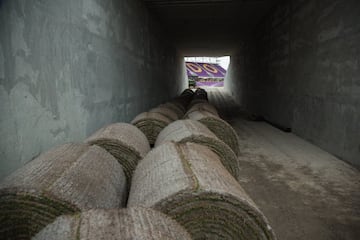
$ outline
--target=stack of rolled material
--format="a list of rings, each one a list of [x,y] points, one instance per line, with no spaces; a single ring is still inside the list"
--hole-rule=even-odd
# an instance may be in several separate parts
[[[137,164],[150,150],[150,145],[145,135],[136,127],[130,124],[126,123],[115,123],[106,126],[100,129],[84,141],[92,145],[97,145],[103,148],[113,155],[118,161],[122,166],[129,184],[131,179],[132,174],[135,169]]]
[[[222,165],[218,155],[214,154],[210,149],[204,146],[192,143],[180,143],[168,142],[152,150],[139,164],[134,174],[127,207],[138,206],[151,207],[170,216],[187,229],[193,239],[276,239],[271,227],[265,217],[237,182]]]
[[[66,144],[55,148],[41,155],[13,173],[0,184],[0,236],[4,239],[29,239],[40,230],[60,215],[65,214],[73,213],[94,208],[115,208],[123,206],[127,197],[126,186],[126,178],[121,166],[114,157],[105,150],[97,146],[90,146],[87,144]]]
[[[198,88],[195,92],[193,96],[193,100],[204,100],[208,101],[208,98],[206,90],[202,89],[203,88]]]
[[[194,105],[199,104],[209,104],[208,100],[202,99],[193,99],[189,104],[187,108],[188,109],[192,108]]]
[[[167,102],[163,104],[161,104],[157,107],[163,107],[168,108],[175,112],[176,112],[176,113],[178,117],[178,119],[182,118],[186,110],[185,109],[181,104],[177,104],[173,102]]]
[[[182,98],[178,97],[179,98],[175,98],[168,102],[169,103],[170,103],[174,104],[177,108],[182,109],[180,110],[184,113],[186,111],[188,103],[187,105],[187,101],[184,101]]]
[[[151,109],[147,112],[140,113],[130,122],[137,127],[145,134],[149,142],[152,146],[154,144],[158,135],[160,131],[170,123],[179,119],[183,117],[188,105],[193,98],[194,92],[189,89],[185,89],[179,96],[164,104],[162,104],[155,108]]]
[[[193,97],[194,93],[195,92],[188,88],[184,90],[180,95],[181,96],[185,96],[191,98]]]
[[[153,112],[143,112],[136,116],[130,123],[134,125],[138,128],[144,133],[148,140],[152,146],[155,142],[159,133],[163,130],[162,129],[172,122],[170,119],[159,113]]]
[[[178,115],[175,111],[170,108],[163,105],[149,110],[149,112],[153,112],[161,114],[166,117],[170,119],[171,121],[175,121],[179,119]]]
[[[154,146],[158,146],[166,142],[170,142],[171,141],[183,143],[186,142],[192,142],[196,143],[201,144],[208,147],[217,154],[218,154],[223,164],[234,177],[237,177],[238,171],[238,167],[237,158],[235,154],[228,145],[215,136],[216,135],[200,122],[193,120],[188,119],[186,120],[178,120],[170,124],[165,128],[160,133]]]
[[[51,224],[45,228],[32,239],[37,240],[95,240],[102,239],[113,240],[130,239],[153,240],[157,239],[178,240],[190,240],[191,238],[184,228],[163,213],[153,210],[140,207],[134,207],[134,208],[106,210],[89,210],[75,216],[62,216],[58,218]]]
[[[200,88],[196,90],[193,96],[186,109],[190,109],[193,105],[201,103],[208,103],[208,99],[206,91],[203,89]]]
[[[186,89],[179,95],[181,96],[176,97],[173,101],[180,103],[184,109],[186,109],[188,105],[191,101],[193,99],[194,93],[191,89]]]
[[[188,118],[188,115],[193,112],[196,111],[205,111],[210,113],[216,116],[219,116],[218,112],[214,106],[207,102],[202,102],[204,103],[197,103],[191,106],[188,110],[184,115],[183,118]]]
[[[227,122],[223,120],[219,117],[207,111],[201,110],[197,110],[199,111],[192,111],[186,114],[186,116],[190,119],[198,121],[205,125],[208,129],[212,131],[216,136],[230,147],[234,152],[237,156],[238,156],[240,152],[239,145],[238,137],[234,129]]]

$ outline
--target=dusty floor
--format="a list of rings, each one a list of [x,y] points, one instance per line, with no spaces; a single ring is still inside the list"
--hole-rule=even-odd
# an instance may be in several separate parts
[[[360,171],[321,149],[291,133],[285,133],[264,122],[257,122],[246,120],[238,107],[226,93],[216,89],[207,89],[209,96],[209,101],[218,108],[221,116],[231,124],[238,134],[240,139],[240,148],[242,153],[239,158],[240,172],[239,182],[268,218],[277,235],[279,240],[290,240],[294,239],[309,240],[339,240],[343,239],[360,240]]]

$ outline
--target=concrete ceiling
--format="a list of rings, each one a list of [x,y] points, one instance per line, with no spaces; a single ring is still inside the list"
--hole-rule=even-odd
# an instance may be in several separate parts
[[[210,56],[231,55],[241,43],[241,39],[247,36],[253,32],[255,27],[279,0],[143,0],[153,15],[158,18],[161,23],[175,43],[179,50],[186,56],[197,56],[201,55]]]

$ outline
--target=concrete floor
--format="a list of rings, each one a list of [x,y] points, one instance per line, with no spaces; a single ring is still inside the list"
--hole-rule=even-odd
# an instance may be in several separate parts
[[[257,204],[269,220],[277,235],[279,240],[290,240],[294,239],[309,240],[335,240],[347,239],[356,240],[360,239],[360,172],[350,165],[308,142],[291,133],[285,133],[264,122],[258,122],[246,120],[239,107],[234,102],[229,95],[217,88],[208,88],[209,101],[217,107],[221,116],[231,124],[238,134],[240,139],[241,156],[239,157],[240,173],[238,180],[242,186]]]

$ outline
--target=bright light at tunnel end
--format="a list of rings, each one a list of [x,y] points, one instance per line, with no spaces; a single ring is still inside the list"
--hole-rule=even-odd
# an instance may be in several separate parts
[[[185,57],[184,56],[185,62],[195,62],[210,63],[214,63],[218,64],[226,70],[227,70],[230,62],[230,56],[214,57],[204,57],[201,56],[197,57]]]
[[[186,65],[186,71],[188,83],[189,88],[218,87],[224,87],[224,82],[226,74],[230,61],[230,56],[224,56],[220,57],[184,57]]]

